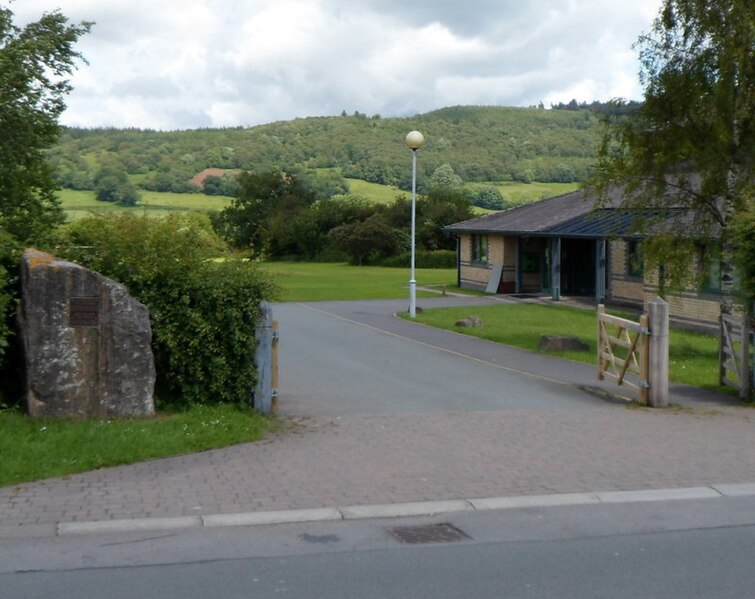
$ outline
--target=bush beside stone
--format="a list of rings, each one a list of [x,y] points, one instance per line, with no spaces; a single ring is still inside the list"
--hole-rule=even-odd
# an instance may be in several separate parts
[[[155,389],[157,406],[248,402],[256,380],[256,369],[254,361],[255,328],[260,302],[274,295],[274,285],[251,263],[234,259],[229,255],[227,246],[213,231],[208,218],[201,215],[170,215],[159,219],[120,214],[115,216],[86,218],[65,228],[55,253],[124,284],[130,293],[149,308],[153,333],[153,347],[157,377]]]

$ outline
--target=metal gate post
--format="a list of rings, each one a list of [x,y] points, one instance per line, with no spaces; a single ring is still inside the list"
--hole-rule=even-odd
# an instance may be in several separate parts
[[[255,333],[257,344],[255,358],[257,373],[257,381],[252,396],[252,407],[263,414],[268,415],[272,412],[273,392],[273,319],[272,308],[269,303],[263,301],[260,305],[260,316],[257,322]]]

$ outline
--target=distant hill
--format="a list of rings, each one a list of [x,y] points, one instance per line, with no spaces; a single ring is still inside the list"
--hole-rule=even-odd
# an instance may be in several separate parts
[[[599,137],[599,116],[587,107],[574,110],[546,110],[541,108],[459,107],[446,108],[409,118],[384,118],[359,114],[330,117],[312,117],[246,128],[206,129],[168,132],[132,129],[92,129],[66,128],[56,146],[48,153],[61,185],[71,189],[93,189],[99,172],[119,170],[128,174],[131,181],[143,188],[158,191],[197,191],[189,180],[205,169],[269,170],[274,167],[286,169],[339,169],[343,176],[407,189],[411,177],[410,154],[403,141],[409,130],[418,129],[426,135],[426,145],[419,151],[419,177],[428,178],[438,166],[448,163],[464,181],[520,181],[569,182],[582,180],[590,174]]]

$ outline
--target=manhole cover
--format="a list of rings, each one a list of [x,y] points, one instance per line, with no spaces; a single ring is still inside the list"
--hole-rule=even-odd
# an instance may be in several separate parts
[[[412,544],[435,543],[452,542],[465,540],[469,540],[470,537],[450,523],[439,523],[426,525],[397,527],[389,529],[390,534],[403,543]]]

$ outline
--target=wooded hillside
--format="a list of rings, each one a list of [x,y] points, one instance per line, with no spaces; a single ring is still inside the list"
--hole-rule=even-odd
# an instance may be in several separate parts
[[[427,140],[419,161],[420,177],[429,177],[440,165],[449,164],[464,181],[578,181],[589,175],[597,147],[599,117],[590,109],[566,110],[546,110],[541,108],[451,107],[410,118],[384,118],[357,113],[333,117],[313,117],[247,128],[207,129],[168,132],[132,129],[65,129],[58,143],[49,154],[60,184],[70,189],[94,189],[96,181],[117,172],[128,174],[131,182],[141,187],[158,191],[194,191],[188,180],[206,167],[247,170],[339,168],[344,176],[407,188],[410,180],[409,153],[402,140],[411,129],[422,130]]]

